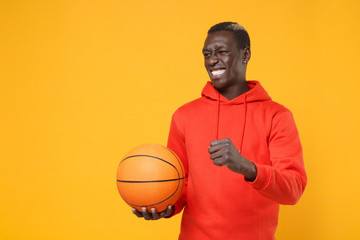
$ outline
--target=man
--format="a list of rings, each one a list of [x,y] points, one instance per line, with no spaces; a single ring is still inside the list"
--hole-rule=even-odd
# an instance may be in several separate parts
[[[173,115],[167,146],[174,151],[183,162],[187,178],[183,194],[175,205],[158,214],[154,208],[150,214],[145,208],[142,213],[134,210],[135,214],[148,220],[173,216],[184,209],[179,239],[252,239],[261,240],[274,239],[278,220],[279,204],[295,204],[301,196],[305,188],[307,180],[303,162],[301,145],[296,127],[291,112],[283,106],[273,102],[258,81],[246,81],[246,67],[251,55],[249,35],[243,27],[234,22],[224,22],[211,27],[205,41],[203,51],[205,66],[211,81],[207,83],[202,92],[202,97],[180,107]]]

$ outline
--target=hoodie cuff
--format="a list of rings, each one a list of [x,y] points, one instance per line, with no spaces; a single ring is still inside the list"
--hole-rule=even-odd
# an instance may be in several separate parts
[[[264,165],[260,165],[256,163],[254,163],[257,169],[257,175],[254,181],[250,182],[251,181],[247,181],[248,183],[256,189],[258,190],[262,190],[266,188],[269,185],[271,177],[270,178],[271,174],[272,170],[271,171],[271,166]]]

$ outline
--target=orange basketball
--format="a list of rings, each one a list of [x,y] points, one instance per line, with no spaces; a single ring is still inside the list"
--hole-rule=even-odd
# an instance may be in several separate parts
[[[117,184],[118,190],[122,198],[128,205],[141,211],[141,207],[145,207],[149,210],[154,207],[159,212],[164,211],[168,205],[173,205],[179,198],[183,190],[185,173],[183,166],[180,160],[173,151],[159,144],[144,144],[133,149],[125,155],[118,166],[117,175]]]

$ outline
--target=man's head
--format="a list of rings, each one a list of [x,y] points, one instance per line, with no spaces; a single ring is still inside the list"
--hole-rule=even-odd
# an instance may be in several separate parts
[[[220,23],[210,28],[204,44],[203,51],[205,67],[214,86],[216,88],[225,96],[229,96],[230,97],[239,95],[243,90],[247,88],[245,76],[247,64],[250,58],[250,42],[249,37],[245,29],[236,23],[226,22],[224,23]]]
[[[247,47],[250,49],[250,39],[248,34],[244,27],[235,22],[223,22],[217,24],[213,26],[208,30],[208,34],[213,33],[220,31],[228,31],[232,32],[234,37],[236,40],[238,49],[241,50]]]

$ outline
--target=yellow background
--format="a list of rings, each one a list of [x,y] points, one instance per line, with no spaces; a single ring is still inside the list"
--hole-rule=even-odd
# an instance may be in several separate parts
[[[252,56],[248,68],[247,78],[260,80],[274,100],[290,108],[294,114],[301,137],[309,181],[305,192],[298,205],[281,207],[277,239],[360,239],[359,226],[360,209],[359,176],[359,82],[360,31],[359,2],[355,0],[249,1],[138,1],[90,1],[86,0],[46,1],[13,0],[0,2],[0,217],[0,239],[177,239],[181,217],[153,222],[137,219],[121,199],[116,189],[115,174],[120,159],[129,149],[143,143],[155,143],[166,144],[171,115],[177,107],[197,97],[208,78],[204,69],[201,49],[209,26],[222,21],[236,21],[247,27],[252,41]]]

